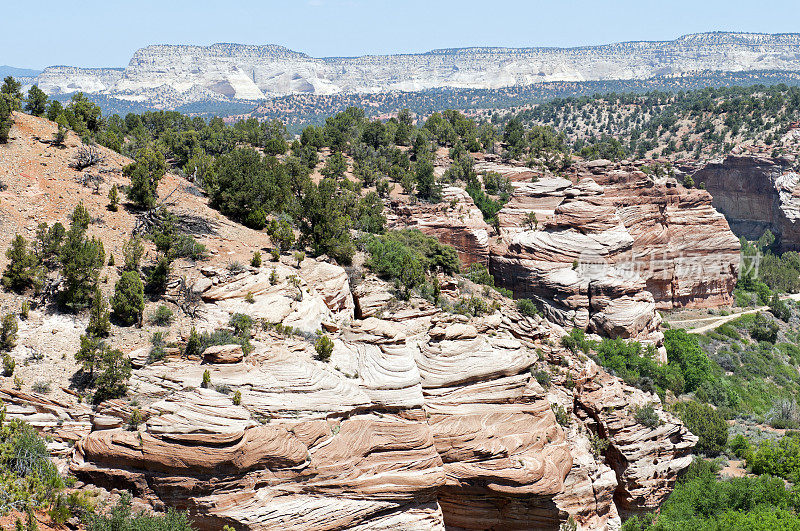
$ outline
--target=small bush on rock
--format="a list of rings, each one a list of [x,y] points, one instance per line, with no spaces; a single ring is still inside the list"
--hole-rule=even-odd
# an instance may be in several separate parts
[[[329,361],[334,347],[333,341],[326,335],[320,335],[317,339],[315,343],[315,348],[317,355],[318,359],[325,362]]]

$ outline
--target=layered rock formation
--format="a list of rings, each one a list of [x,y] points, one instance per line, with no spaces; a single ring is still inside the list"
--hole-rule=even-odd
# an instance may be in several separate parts
[[[253,352],[242,359],[215,363],[169,358],[134,371],[130,393],[139,398],[145,423],[132,430],[121,426],[130,410],[112,401],[98,410],[91,432],[76,444],[70,467],[81,479],[100,486],[130,489],[137,498],[157,508],[167,505],[187,509],[201,529],[217,529],[224,525],[250,529],[400,529],[556,529],[571,515],[581,529],[619,528],[619,511],[653,508],[666,496],[696,439],[670,415],[660,411],[657,398],[621,384],[588,361],[548,344],[564,332],[540,318],[522,317],[506,300],[498,312],[475,318],[447,314],[421,300],[398,304],[376,294],[391,290],[387,284],[368,276],[369,304],[356,294],[355,307],[372,308],[385,316],[356,319],[341,310],[341,301],[353,300],[347,283],[326,291],[335,348],[328,364],[314,359],[313,343],[301,335],[287,337],[271,332],[256,335]],[[258,272],[230,278],[219,272],[206,292],[205,314],[235,311],[244,277],[258,279]],[[630,404],[654,403],[665,423],[661,429],[648,429],[636,424]],[[553,371],[553,385],[544,390],[532,376],[533,367]],[[593,454],[590,436],[609,440],[608,452]],[[197,389],[205,369],[209,371],[214,389]],[[317,267],[304,264],[296,275],[317,274]],[[566,416],[557,421],[550,404],[560,404]],[[254,309],[275,303],[275,299],[260,299]]]
[[[424,203],[411,204],[395,200],[390,206],[392,210],[387,213],[387,223],[390,228],[408,228],[417,229],[428,235],[436,237],[443,243],[451,245],[456,249],[463,264],[468,265],[476,262],[488,266],[489,258],[490,228],[484,220],[482,214],[465,190],[451,186],[445,186],[442,191],[442,201],[434,204]]]
[[[694,173],[693,178],[698,185],[702,183],[711,195],[714,207],[725,215],[733,231],[749,240],[756,240],[768,229],[775,235],[781,251],[800,250],[800,175],[792,170],[790,164],[785,160],[754,156],[739,156],[731,155],[720,161],[713,161]]]
[[[577,48],[472,48],[437,50],[422,54],[327,58],[315,58],[278,46],[253,46],[234,44],[215,44],[209,47],[177,45],[150,46],[137,51],[124,71],[113,69],[83,69],[59,66],[46,69],[35,81],[48,93],[95,92],[138,101],[176,105],[210,98],[255,100],[278,95],[305,93],[319,94],[415,91],[443,87],[468,88],[496,88],[550,81],[574,81],[620,79],[646,79],[654,76],[703,71],[799,70],[800,35],[792,34],[770,35],[763,34],[707,33],[685,36],[673,41],[655,42],[633,42]]]
[[[616,337],[631,337],[659,342],[657,309],[712,306],[729,303],[738,272],[739,244],[722,215],[712,207],[710,194],[701,190],[690,190],[678,185],[675,179],[654,179],[631,164],[595,161],[574,166],[570,179],[546,177],[530,182],[515,181],[513,197],[498,214],[501,237],[491,251],[491,271],[501,284],[513,290],[516,296],[533,299],[541,303],[549,317],[562,324],[570,324]],[[527,216],[535,213],[535,223]]]
[[[576,179],[590,177],[603,187],[605,196],[614,206],[627,230],[633,238],[633,261],[635,269],[645,281],[647,289],[653,294],[659,309],[686,307],[712,307],[731,303],[731,294],[737,280],[740,245],[725,219],[716,209],[708,192],[700,189],[689,189],[679,185],[674,178],[654,178],[644,173],[634,165],[625,163],[601,165],[597,163],[575,166]]]

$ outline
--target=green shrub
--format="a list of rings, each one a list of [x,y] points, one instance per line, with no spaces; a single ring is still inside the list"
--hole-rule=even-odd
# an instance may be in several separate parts
[[[131,411],[130,415],[127,422],[127,427],[129,431],[136,431],[144,420],[143,415],[141,411],[138,407],[134,407]]]
[[[122,173],[130,179],[130,184],[125,195],[138,207],[144,209],[151,209],[156,205],[157,197],[157,187],[166,170],[166,165],[163,154],[159,151],[148,148],[141,148],[137,154],[135,162],[125,166]]]
[[[187,258],[193,260],[199,260],[205,257],[207,250],[205,246],[197,242],[193,236],[181,229],[180,221],[178,217],[162,207],[158,209],[151,215],[152,223],[148,229],[147,237],[153,241],[157,250],[165,257],[168,262],[181,258]]]
[[[367,245],[367,251],[370,255],[366,265],[379,275],[389,280],[394,280],[396,284],[402,291],[403,298],[408,299],[412,290],[422,284],[425,278],[424,260],[419,252],[397,240],[382,238],[372,238]]]
[[[172,311],[168,306],[164,305],[160,305],[151,317],[151,322],[158,326],[167,326],[173,321],[174,315]]]
[[[560,342],[563,347],[569,349],[573,354],[577,354],[580,350],[584,353],[588,354],[591,349],[597,346],[594,342],[588,341],[585,336],[585,332],[578,328],[574,328],[566,335],[561,338]]]
[[[140,267],[142,258],[144,254],[145,250],[141,237],[133,236],[123,244],[123,257],[124,263],[122,268],[126,271],[138,271]]]
[[[16,235],[9,248],[6,252],[6,256],[9,261],[0,281],[5,288],[20,292],[32,286],[36,275],[37,259],[35,255],[29,251],[27,241],[20,235]]]
[[[718,468],[696,458],[659,511],[657,518],[653,514],[626,520],[622,531],[645,531],[688,530],[692,529],[705,530],[747,531],[756,530],[800,530],[800,519],[794,514],[795,494],[787,488],[782,480],[770,476],[748,477],[719,480],[716,475]]]
[[[206,369],[203,374],[202,379],[201,387],[207,389],[211,387],[211,378],[210,373],[208,369]]]
[[[694,451],[710,456],[719,455],[726,446],[728,437],[728,424],[718,411],[706,404],[691,401],[677,404],[677,411],[681,419],[689,430],[700,438]]]
[[[484,285],[495,286],[494,279],[484,264],[475,262],[470,265],[464,276],[473,282]]]
[[[95,380],[96,391],[93,398],[95,403],[98,403],[108,399],[120,398],[126,394],[128,381],[131,375],[131,368],[129,360],[124,356],[121,350],[117,349],[106,348],[102,350],[99,364],[100,372]]]
[[[118,212],[119,197],[118,188],[116,184],[115,184],[110,188],[108,196],[109,202],[107,206],[107,209],[112,212]]]
[[[446,274],[454,274],[459,270],[460,266],[458,255],[454,248],[448,245],[441,244],[436,238],[428,236],[415,229],[389,231],[385,235],[369,237],[366,241],[365,249],[369,253],[370,257],[366,265],[372,269],[378,274],[392,279],[396,279],[403,283],[407,281],[412,283],[414,287],[420,284],[425,272],[433,273],[440,270]],[[406,264],[412,271],[402,271]]]
[[[116,506],[112,507],[108,514],[93,512],[88,513],[85,521],[86,531],[190,531],[194,529],[190,523],[186,513],[176,511],[169,508],[166,513],[161,515],[147,515],[143,513],[133,513],[131,506],[131,496],[125,492]]]
[[[769,412],[765,417],[771,427],[778,429],[796,429],[800,427],[800,410],[796,401],[789,399],[778,399],[774,404]]]
[[[788,305],[784,301],[780,299],[777,293],[775,293],[770,301],[769,308],[771,313],[777,318],[787,323],[792,313]]]
[[[662,423],[660,418],[652,405],[646,405],[646,406],[634,408],[634,418],[638,423],[651,429],[657,427]]]
[[[489,313],[497,309],[497,305],[491,305],[484,299],[478,296],[472,296],[465,297],[459,297],[453,305],[452,312],[472,317],[479,316]]]
[[[229,325],[237,336],[242,337],[250,337],[254,321],[250,316],[240,313],[234,313],[229,320]]]
[[[18,329],[17,317],[10,313],[6,313],[3,317],[0,323],[0,351],[11,351],[16,345]]]
[[[37,393],[42,394],[49,394],[51,391],[51,386],[49,382],[41,381],[36,381],[32,386],[32,390]]]
[[[568,412],[562,405],[558,404],[551,404],[551,408],[556,419],[559,424],[563,427],[569,427],[571,423],[571,419]]]
[[[256,268],[260,268],[262,264],[262,259],[261,254],[259,251],[255,251],[251,259],[250,266]]]
[[[796,484],[800,479],[800,434],[794,432],[785,435],[777,441],[769,439],[764,440],[744,453],[748,467],[755,475],[767,474],[780,477]]]
[[[285,252],[291,248],[295,242],[295,235],[290,222],[285,216],[271,221],[268,228],[268,233],[279,254]]]
[[[7,420],[4,408],[0,413],[0,477],[0,509],[5,510],[12,507],[28,510],[43,508],[51,501],[56,493],[64,487],[64,483],[56,467],[50,459],[46,441],[27,423],[15,419]]]
[[[602,458],[607,450],[610,444],[608,439],[604,438],[592,433],[589,437],[590,447],[592,455],[598,460]]]
[[[755,315],[752,326],[749,331],[751,337],[757,341],[765,341],[773,344],[777,339],[779,328],[779,326],[773,321],[760,312]]]
[[[13,357],[7,352],[2,355],[3,372],[3,376],[8,377],[12,376],[14,372],[16,363]]]
[[[99,288],[94,291],[89,316],[89,321],[86,328],[86,332],[91,336],[98,337],[106,337],[110,332],[110,314],[108,308],[108,303]]]
[[[518,299],[516,302],[517,310],[522,314],[529,317],[533,317],[540,314],[534,302],[530,299]]]
[[[197,332],[196,328],[192,326],[190,333],[183,351],[183,355],[188,358],[198,357],[204,352],[203,340],[201,334]]]
[[[299,268],[306,257],[304,252],[298,251],[294,253],[293,257],[296,263],[296,267]]]
[[[751,450],[751,446],[749,442],[745,436],[740,433],[731,439],[729,443],[729,447],[735,456],[741,459],[747,455]]]
[[[333,351],[334,345],[333,341],[326,335],[320,335],[315,342],[315,348],[317,355],[318,359],[325,362],[329,361],[330,358]]]
[[[114,315],[122,324],[129,326],[133,324],[141,322],[142,315],[144,308],[144,288],[138,273],[134,271],[124,271],[120,276],[115,286],[115,292],[113,296],[111,305],[113,309]]]
[[[147,276],[145,290],[152,295],[162,295],[166,292],[171,266],[169,259],[164,254],[158,258],[156,263],[149,272]]]
[[[689,334],[684,329],[672,329],[665,331],[664,344],[667,354],[669,364],[678,366],[685,382],[685,391],[690,392],[698,388],[701,383],[710,379],[712,375],[712,364],[700,347],[696,336]]]
[[[542,370],[533,371],[532,368],[532,373],[536,380],[540,385],[546,389],[550,387],[551,383],[551,376],[549,372]]]

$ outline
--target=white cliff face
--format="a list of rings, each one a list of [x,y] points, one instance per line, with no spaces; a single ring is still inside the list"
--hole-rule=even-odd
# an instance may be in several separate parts
[[[124,70],[51,67],[45,70],[36,81],[48,93],[89,92],[145,101],[157,101],[161,92],[170,93],[170,99],[187,103],[209,98],[255,100],[291,94],[373,93],[391,91],[413,91],[443,87],[488,89],[553,81],[578,81],[620,79],[644,79],[659,75],[677,75],[695,71],[800,70],[800,34],[755,34],[710,33],[684,36],[673,41],[655,42],[632,42],[582,48],[472,48],[440,50],[419,54],[341,58],[315,58],[275,45],[261,46],[217,44],[208,47],[160,45],[139,49]]]

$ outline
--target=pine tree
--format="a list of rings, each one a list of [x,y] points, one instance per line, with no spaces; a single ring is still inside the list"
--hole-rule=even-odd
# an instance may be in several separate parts
[[[134,271],[124,271],[115,285],[115,292],[111,302],[115,318],[125,325],[131,325],[141,322],[144,308],[144,288],[138,273]]]
[[[5,288],[17,291],[22,291],[33,285],[36,274],[37,259],[33,253],[28,251],[28,247],[26,239],[18,234],[12,241],[11,245],[6,252],[6,257],[10,260],[0,280],[0,281]]]
[[[101,357],[104,348],[108,348],[105,342],[97,337],[82,335],[80,338],[80,349],[75,353],[74,357],[77,362],[81,363],[83,372],[89,375],[90,378],[93,377],[95,369]]]
[[[0,351],[11,351],[16,345],[18,326],[16,317],[13,314],[9,313],[4,315],[0,324]]]
[[[100,289],[96,287],[90,308],[89,321],[86,328],[87,335],[94,337],[107,337],[110,331],[110,313],[108,308],[108,304]]]
[[[137,236],[133,236],[123,244],[123,269],[126,271],[138,271],[140,267],[141,259],[144,253],[144,247],[142,243],[141,238]]]
[[[109,211],[114,212],[118,212],[118,207],[119,199],[118,188],[116,184],[114,184],[109,191],[108,199],[109,197],[109,203],[107,207]]]
[[[89,239],[85,233],[91,219],[84,205],[80,204],[73,210],[71,227],[67,233],[59,254],[62,275],[64,279],[64,289],[60,295],[61,304],[66,308],[75,311],[85,308],[92,302],[91,297],[98,284],[101,270],[105,263],[105,254],[102,242],[96,238]]]
[[[67,137],[67,133],[69,128],[67,119],[64,114],[61,114],[56,117],[55,121],[57,125],[57,130],[54,135],[53,144],[57,146],[63,146],[65,142]]]
[[[17,81],[11,76],[7,76],[4,80],[2,87],[0,87],[0,98],[5,98],[11,104],[11,109],[17,111],[21,109],[21,104],[23,97],[21,91],[21,83]]]
[[[130,361],[123,354],[121,350],[108,348],[103,350],[100,362],[100,366],[101,372],[95,380],[97,390],[94,396],[95,403],[108,399],[118,398],[124,396],[127,392],[127,387],[128,381],[131,375],[131,368]]]
[[[47,95],[35,84],[29,89],[28,93],[27,102],[25,108],[26,112],[35,116],[43,117],[46,111],[47,99]]]

